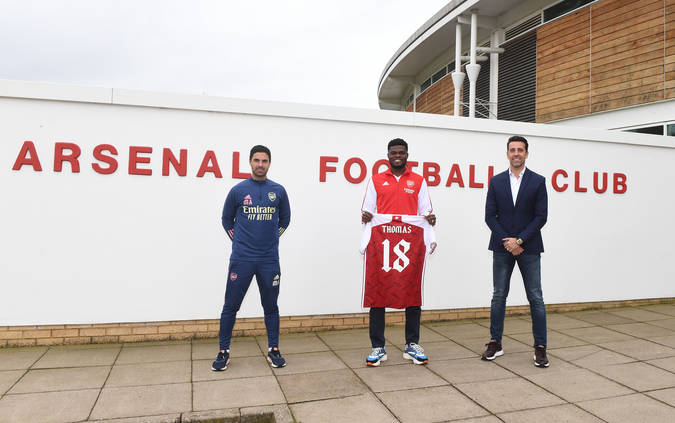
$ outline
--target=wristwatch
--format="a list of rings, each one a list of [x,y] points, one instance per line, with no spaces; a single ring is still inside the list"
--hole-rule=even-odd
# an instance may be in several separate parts
[[[519,237],[516,241],[516,242],[519,246],[523,244],[523,240],[520,238]]]

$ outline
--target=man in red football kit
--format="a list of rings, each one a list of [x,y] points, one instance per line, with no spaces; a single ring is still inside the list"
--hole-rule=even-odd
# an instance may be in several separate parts
[[[415,173],[407,168],[408,146],[404,139],[397,138],[388,142],[388,149],[389,169],[384,172],[374,175],[368,184],[366,193],[362,207],[362,222],[366,223],[372,220],[373,213],[384,214],[421,215],[433,226],[436,222],[436,217],[433,212],[426,182],[422,176]],[[404,358],[412,360],[415,364],[428,364],[428,359],[419,343],[421,309],[420,305],[405,308],[406,318],[405,331],[406,343],[404,353]],[[371,307],[369,313],[370,336],[372,347],[372,351],[365,361],[368,366],[377,366],[386,359],[384,331],[385,327],[385,307]]]

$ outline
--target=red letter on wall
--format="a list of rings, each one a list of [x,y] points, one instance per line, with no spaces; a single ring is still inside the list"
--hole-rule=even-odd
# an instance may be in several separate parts
[[[100,174],[111,174],[115,172],[118,167],[118,163],[116,159],[110,156],[104,155],[102,151],[107,151],[113,155],[117,155],[118,153],[115,147],[111,145],[107,144],[102,144],[96,146],[93,152],[93,155],[95,159],[108,164],[109,166],[105,168],[101,166],[97,163],[92,163],[91,165],[94,171]]]
[[[163,155],[162,176],[169,176],[169,164],[171,164],[176,172],[180,176],[186,176],[187,170],[187,149],[180,149],[180,160],[177,160],[172,152],[169,148],[163,148]]]
[[[581,187],[580,182],[580,173],[579,171],[575,171],[575,192],[587,192],[587,188],[583,187]]]
[[[626,193],[627,189],[627,185],[626,183],[627,177],[625,174],[621,173],[614,173],[613,176],[614,185],[613,192],[616,194],[621,194]]]
[[[212,172],[216,178],[222,178],[222,174],[217,161],[215,153],[211,150],[206,150],[205,154],[197,174],[196,177],[203,177],[206,172]],[[234,177],[234,167],[233,170],[233,179]]]
[[[365,178],[367,174],[367,168],[365,164],[362,159],[358,158],[351,158],[346,161],[344,168],[344,175],[348,182],[356,184],[362,182]],[[358,177],[354,178],[351,174],[351,166],[356,163],[359,166],[360,170]]]
[[[388,170],[389,166],[389,161],[385,159],[381,159],[377,161],[376,161],[372,169],[372,175],[374,175],[380,173],[380,168],[385,165]]]
[[[54,164],[54,172],[62,172],[62,165],[64,161],[68,161],[71,165],[71,169],[73,173],[79,173],[80,170],[78,158],[81,153],[81,149],[76,144],[72,143],[61,143],[59,142],[55,143]],[[70,154],[64,154],[64,150],[70,150]]]
[[[250,173],[240,172],[239,168],[240,153],[236,151],[234,153],[233,151],[232,172],[232,178],[241,179],[246,179],[250,177],[251,175]],[[214,159],[215,161],[215,157],[214,155]],[[217,163],[216,161],[216,165],[217,167]]]
[[[440,165],[436,163],[432,162],[423,162],[423,176],[428,186],[435,186],[439,185],[441,181],[440,174]]]
[[[319,182],[326,182],[326,176],[327,172],[336,172],[336,167],[332,166],[328,166],[328,163],[338,163],[338,157],[330,156],[320,156],[319,171]]]
[[[32,166],[34,171],[42,171],[41,163],[40,163],[33,141],[26,141],[25,140],[12,168],[14,170],[21,170],[22,166],[27,165]]]
[[[459,165],[457,164],[453,164],[449,175],[446,184],[446,186],[450,186],[454,183],[458,183],[460,187],[464,187],[464,184]]]
[[[139,157],[138,154],[148,154],[152,153],[152,147],[130,146],[129,149],[129,156],[128,173],[135,175],[152,175],[152,169],[139,169],[136,164],[143,163],[150,163],[151,160],[150,157]]]
[[[593,181],[594,189],[596,193],[603,193],[607,190],[608,186],[608,174],[605,172],[602,173],[602,189],[599,185],[598,180],[598,176],[599,172],[594,172]]]
[[[568,175],[566,171],[562,169],[557,169],[552,175],[552,186],[556,192],[562,192],[566,190],[568,186],[568,184],[559,185],[557,180],[558,176],[562,176],[567,179]]]
[[[469,187],[472,188],[483,188],[485,184],[481,183],[475,182],[475,165],[471,164],[469,167]]]

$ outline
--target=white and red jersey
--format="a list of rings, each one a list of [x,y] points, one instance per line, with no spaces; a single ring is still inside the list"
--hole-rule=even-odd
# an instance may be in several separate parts
[[[364,258],[363,307],[385,307],[401,309],[412,306],[421,306],[426,254],[431,254],[436,247],[435,232],[423,216],[404,216],[375,214],[370,222],[365,225],[360,250]]]
[[[406,168],[405,172],[397,179],[389,168],[384,172],[374,175],[368,183],[367,189],[361,209],[370,213],[412,215],[427,215],[433,212],[432,206],[426,182],[424,178]]]

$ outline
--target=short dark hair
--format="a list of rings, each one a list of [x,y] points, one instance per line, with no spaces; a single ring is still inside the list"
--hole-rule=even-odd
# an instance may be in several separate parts
[[[388,151],[391,147],[400,145],[405,147],[407,153],[408,147],[408,146],[407,142],[400,138],[394,138],[396,139],[392,139],[388,144],[387,149]]]
[[[527,153],[528,149],[528,141],[523,137],[518,135],[514,135],[509,138],[507,144],[507,151],[509,148],[509,144],[512,142],[523,142],[525,145],[525,149]]]
[[[271,162],[271,154],[270,149],[262,145],[257,145],[253,147],[252,147],[250,151],[249,160],[250,161],[255,153],[259,153],[260,152],[268,154],[268,158]]]

